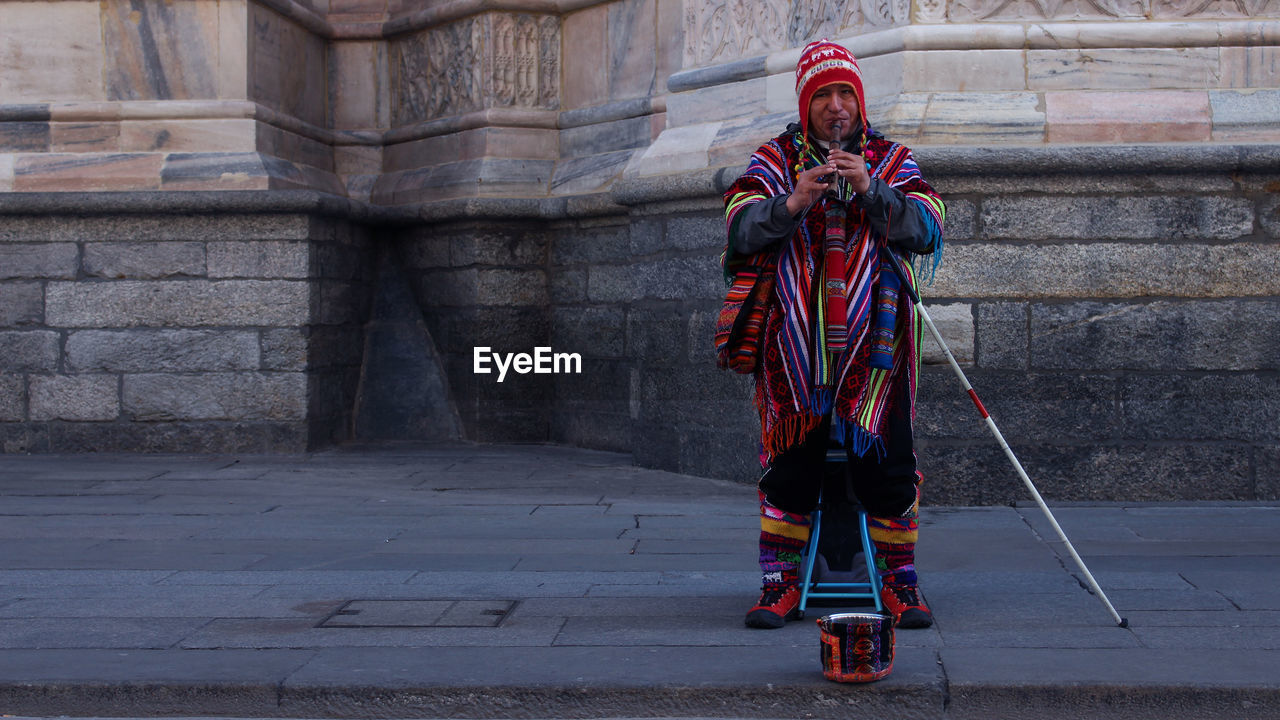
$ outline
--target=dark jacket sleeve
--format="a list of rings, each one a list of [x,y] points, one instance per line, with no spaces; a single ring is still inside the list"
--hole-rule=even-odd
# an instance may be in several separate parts
[[[799,218],[791,216],[786,207],[787,196],[777,196],[760,200],[743,209],[740,220],[734,225],[734,232],[731,240],[734,252],[743,255],[755,254],[776,243],[791,236],[800,222]]]
[[[933,223],[927,221],[923,214],[925,210],[917,202],[910,199],[901,191],[890,186],[879,178],[873,178],[868,192],[855,197],[854,204],[866,212],[873,229],[879,235],[887,238],[889,242],[917,254],[931,253],[936,249],[939,238]]]

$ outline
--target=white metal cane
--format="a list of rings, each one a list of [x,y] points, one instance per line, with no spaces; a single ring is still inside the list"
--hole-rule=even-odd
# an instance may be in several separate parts
[[[959,379],[970,398],[1034,499],[1068,550],[1072,558],[1082,572],[1091,590],[1101,601],[1120,627],[1128,628],[1128,620],[1120,616],[1090,572],[1052,513],[981,401],[923,306],[922,302],[886,245],[880,245],[881,257],[890,265],[901,281],[902,288],[906,291],[919,315],[942,350],[949,364]]]

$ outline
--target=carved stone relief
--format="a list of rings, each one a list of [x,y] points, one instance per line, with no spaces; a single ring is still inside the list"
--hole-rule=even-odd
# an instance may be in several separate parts
[[[685,62],[687,67],[701,66],[803,45],[813,40],[825,37],[834,38],[906,23],[910,14],[910,0],[705,0],[701,2],[687,0],[685,7]]]
[[[789,1],[785,0],[712,0],[708,2],[685,2],[685,67],[702,65],[769,51],[783,47],[787,37]]]
[[[560,24],[556,16],[498,13],[489,13],[430,29],[394,43],[396,109],[394,121],[397,125],[406,125],[492,107],[520,107],[553,109],[558,107]]]
[[[911,0],[861,0],[857,3],[849,3],[844,20],[842,24],[842,29],[852,29],[861,27],[868,30],[889,27],[909,22]]]
[[[817,1],[797,4],[793,2],[791,18],[788,30],[787,43],[792,46],[800,46],[814,39],[832,34],[843,21],[845,0],[815,0]]]

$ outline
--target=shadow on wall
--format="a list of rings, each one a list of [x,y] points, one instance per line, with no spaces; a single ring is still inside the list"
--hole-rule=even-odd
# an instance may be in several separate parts
[[[452,441],[462,439],[462,425],[446,379],[440,356],[424,321],[418,304],[391,248],[384,244],[378,251],[377,276],[371,315],[364,334],[365,344],[355,411],[353,434],[355,440]]]

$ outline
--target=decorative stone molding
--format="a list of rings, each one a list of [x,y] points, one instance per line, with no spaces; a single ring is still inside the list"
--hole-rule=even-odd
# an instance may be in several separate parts
[[[1276,0],[948,0],[927,0],[919,5],[916,16],[918,22],[964,22],[1027,20],[1033,21],[1048,20],[1105,19],[1144,20],[1186,18],[1232,18],[1274,15],[1280,5]]]
[[[803,45],[817,38],[843,36],[905,24],[910,18],[910,0],[771,0],[752,2],[745,0],[711,0],[706,2],[686,3],[684,60],[686,67],[697,67],[732,59]]]
[[[559,104],[560,25],[558,17],[547,15],[488,13],[404,37],[392,43],[394,112],[393,123],[400,126],[497,107],[556,109]]]
[[[1016,21],[1135,20],[1246,18],[1273,16],[1280,11],[1280,0],[917,0],[913,17],[910,0],[767,0],[751,2],[744,0],[710,0],[686,3],[684,59],[688,69],[800,46],[820,37],[846,37],[914,22],[922,24],[943,24]]]

